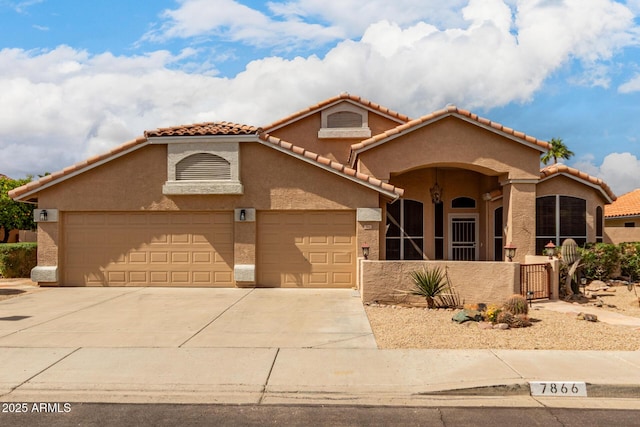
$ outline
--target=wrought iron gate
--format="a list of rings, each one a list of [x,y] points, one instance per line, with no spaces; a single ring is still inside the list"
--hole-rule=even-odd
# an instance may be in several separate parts
[[[546,299],[550,298],[551,278],[551,270],[550,265],[545,263],[546,264],[522,264],[520,267],[520,272],[521,294],[529,299]]]

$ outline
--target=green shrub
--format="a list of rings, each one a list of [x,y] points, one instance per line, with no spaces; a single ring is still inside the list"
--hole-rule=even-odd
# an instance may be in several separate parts
[[[619,245],[620,259],[620,268],[622,276],[628,276],[632,282],[633,281],[640,279],[640,245],[639,241],[634,243],[622,243]]]
[[[579,252],[581,256],[581,261],[583,274],[588,278],[592,280],[607,280],[616,270],[619,265],[620,259],[620,252],[617,245],[604,243],[589,243],[583,248],[579,248]]]
[[[14,243],[12,244],[0,244],[0,276],[7,278],[15,278],[30,277],[31,269],[37,265],[37,243]]]

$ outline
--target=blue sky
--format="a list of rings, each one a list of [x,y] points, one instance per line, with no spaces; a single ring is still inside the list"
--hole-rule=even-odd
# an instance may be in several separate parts
[[[331,2],[324,0],[253,1],[215,0],[156,0],[152,2],[43,0],[0,0],[0,149],[0,172],[16,178],[55,171],[142,134],[147,129],[204,121],[227,120],[260,126],[344,91],[358,95],[415,118],[451,103],[541,139],[561,138],[577,154],[566,163],[604,179],[618,195],[640,186],[640,0],[619,1],[605,0],[421,0],[346,0]]]

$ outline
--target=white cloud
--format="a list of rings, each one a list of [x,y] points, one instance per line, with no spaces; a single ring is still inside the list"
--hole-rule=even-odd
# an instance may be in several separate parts
[[[612,153],[606,156],[603,161],[599,166],[595,164],[593,157],[584,157],[573,165],[575,167],[591,175],[603,179],[618,196],[626,193],[640,187],[640,174],[637,173],[640,169],[640,159],[635,155],[628,152],[622,153]]]
[[[636,92],[640,91],[640,75],[636,75],[631,79],[618,87],[618,92],[623,93],[629,93]]]
[[[214,11],[201,0],[184,0],[178,9],[166,12],[167,25],[153,37],[191,37],[219,32],[246,41],[276,43],[272,38],[322,41],[349,33],[359,37],[340,41],[323,57],[312,56],[289,59],[274,56],[252,61],[237,77],[216,77],[212,65],[195,62],[199,52],[191,48],[175,54],[161,50],[135,56],[115,56],[110,53],[94,54],[63,45],[50,51],[0,50],[0,135],[0,172],[12,176],[56,170],[141,134],[146,129],[209,120],[226,120],[262,125],[330,96],[346,91],[357,94],[409,115],[418,116],[451,102],[466,108],[483,109],[531,100],[546,78],[575,57],[602,71],[600,60],[608,61],[624,43],[631,43],[629,33],[635,30],[631,13],[617,2],[601,0],[552,2],[487,0],[455,1],[451,5],[466,4],[462,11],[448,8],[436,13],[436,19],[427,19],[440,2],[416,0],[372,0],[353,14],[357,1],[302,0],[269,4],[271,16],[229,0],[219,0]],[[364,24],[354,24],[361,17]]]

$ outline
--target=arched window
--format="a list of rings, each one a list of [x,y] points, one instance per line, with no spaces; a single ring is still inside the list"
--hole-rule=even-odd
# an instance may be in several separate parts
[[[217,155],[206,153],[198,153],[189,156],[179,161],[176,165],[176,180],[180,181],[185,180],[231,180],[231,166],[229,161]]]
[[[469,208],[471,209],[476,208],[476,202],[473,198],[465,197],[459,197],[452,200],[452,208],[457,208],[461,209],[465,208]]]
[[[551,195],[536,198],[536,254],[543,254],[544,247],[550,240],[557,246],[561,245],[564,240],[568,238],[574,239],[578,245],[583,246],[587,239],[586,214],[586,200],[579,198],[567,196]]]
[[[423,203],[413,200],[401,199],[393,203],[387,204],[386,239],[386,260],[424,260],[423,208]]]

